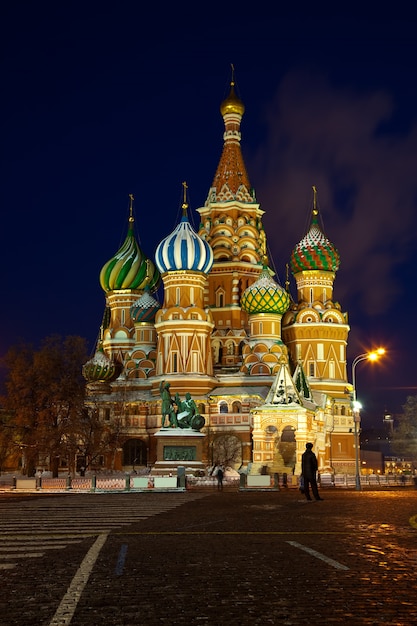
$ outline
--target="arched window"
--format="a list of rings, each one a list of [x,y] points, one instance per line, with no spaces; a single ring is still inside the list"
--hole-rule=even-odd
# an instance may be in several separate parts
[[[224,401],[223,400],[220,404],[220,413],[228,413],[228,406],[226,402]]]
[[[218,307],[220,308],[225,306],[225,292],[222,288],[218,288],[216,292],[216,307]]]
[[[147,451],[145,443],[139,439],[128,439],[123,446],[123,465],[128,466],[147,466]]]

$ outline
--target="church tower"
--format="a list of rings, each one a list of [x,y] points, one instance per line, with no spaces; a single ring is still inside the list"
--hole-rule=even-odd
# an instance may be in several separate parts
[[[189,392],[198,396],[209,393],[215,385],[213,377],[213,366],[210,337],[214,325],[210,310],[205,307],[204,294],[207,287],[207,275],[210,271],[213,263],[213,253],[210,245],[193,230],[187,216],[188,206],[186,194],[187,185],[183,182],[184,192],[183,213],[181,221],[171,234],[158,245],[155,256],[157,267],[161,273],[164,287],[164,302],[155,319],[155,328],[158,334],[156,377],[153,386],[157,390],[162,379],[170,383],[172,390],[179,393]]]
[[[232,370],[237,371],[242,363],[242,347],[248,331],[248,315],[241,307],[240,300],[243,293],[258,277],[262,269],[262,259],[266,253],[266,240],[262,222],[263,212],[256,200],[254,191],[251,187],[241,151],[240,143],[241,139],[240,127],[245,108],[242,102],[236,94],[234,77],[232,73],[229,94],[220,106],[225,128],[223,151],[204,207],[197,209],[201,217],[199,235],[208,242],[213,250],[214,260],[204,297],[205,306],[209,307],[213,318],[215,327],[212,340],[215,370],[219,371]]]
[[[294,369],[301,362],[312,390],[317,390],[335,396],[344,395],[347,382],[346,351],[349,328],[347,321],[347,314],[342,312],[339,304],[333,301],[333,284],[340,265],[340,257],[338,251],[325,235],[319,223],[319,212],[317,198],[317,190],[313,186],[313,205],[310,226],[308,232],[293,250],[290,262],[291,270],[295,278],[297,290],[297,300],[283,318],[283,338],[288,348]]]
[[[146,286],[152,292],[158,288],[160,281],[160,275],[153,262],[145,256],[137,241],[134,230],[133,203],[134,198],[130,194],[130,211],[128,223],[128,231],[124,242],[116,253],[103,267],[100,274],[100,284],[106,295],[106,312],[103,330],[102,346],[106,355],[113,361],[122,365],[126,356],[136,346],[135,325],[131,315],[131,307],[143,293]]]
[[[249,337],[243,348],[243,363],[240,371],[251,376],[271,376],[276,374],[282,363],[288,364],[288,356],[287,349],[281,340],[281,317],[289,307],[290,299],[288,293],[279,285],[275,282],[267,265],[265,256],[263,270],[258,279],[249,287],[245,291],[242,296],[241,303],[243,310],[249,314]]]

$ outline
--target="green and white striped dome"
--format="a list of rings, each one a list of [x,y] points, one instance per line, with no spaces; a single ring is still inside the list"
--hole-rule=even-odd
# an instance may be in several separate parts
[[[134,218],[130,215],[128,232],[125,241],[118,251],[103,267],[100,274],[100,282],[101,286],[105,292],[127,289],[141,290],[147,285],[152,293],[158,288],[160,281],[160,274],[154,263],[144,255],[136,239],[133,226],[134,222]]]

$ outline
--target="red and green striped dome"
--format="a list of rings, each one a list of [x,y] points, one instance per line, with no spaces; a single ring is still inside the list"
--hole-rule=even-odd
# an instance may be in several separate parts
[[[318,212],[315,208],[313,211],[310,228],[306,235],[297,245],[293,250],[290,261],[291,269],[294,274],[302,271],[313,270],[320,270],[333,272],[337,271],[340,265],[340,257],[338,251],[323,233],[318,223]]]
[[[250,314],[263,313],[271,313],[283,315],[288,309],[290,302],[289,294],[279,285],[273,280],[267,267],[265,265],[259,277],[250,287],[248,287],[244,292],[241,299],[241,305],[243,310]]]

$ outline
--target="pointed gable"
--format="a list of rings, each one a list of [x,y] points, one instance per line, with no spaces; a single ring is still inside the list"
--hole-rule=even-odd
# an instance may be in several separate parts
[[[302,404],[301,398],[290,372],[287,364],[282,363],[273,382],[265,402],[266,405]]]

